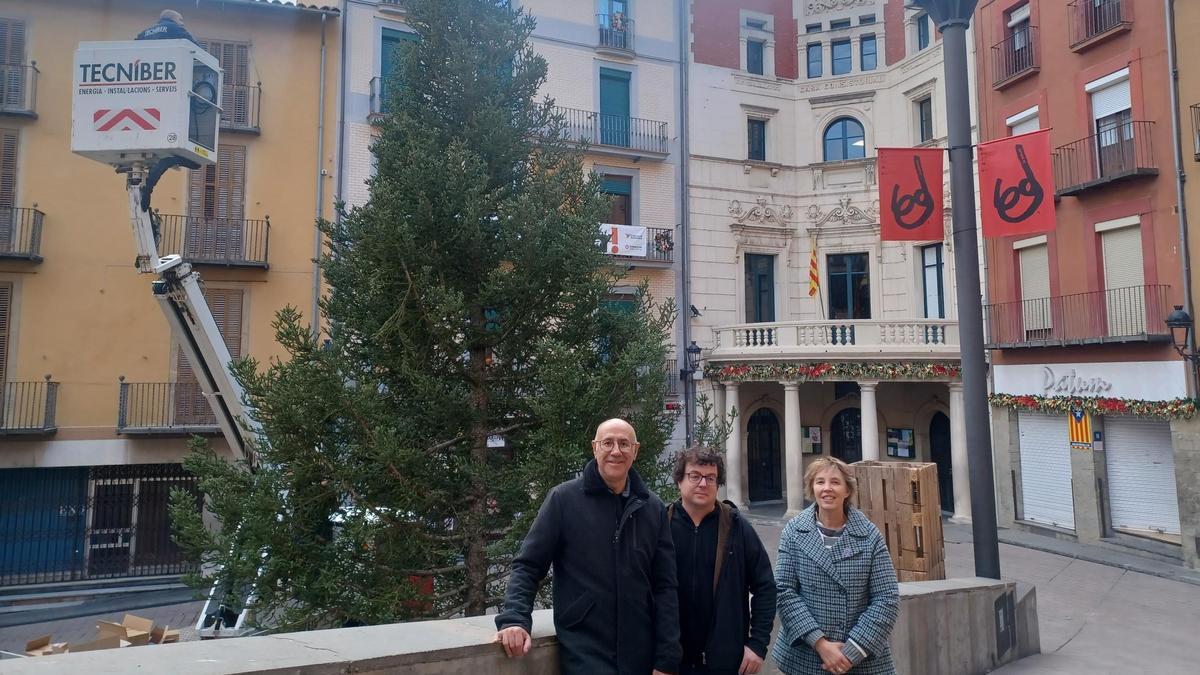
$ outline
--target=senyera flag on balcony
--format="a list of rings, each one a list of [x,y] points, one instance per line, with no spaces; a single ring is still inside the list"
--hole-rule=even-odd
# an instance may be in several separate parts
[[[877,158],[879,175],[881,239],[885,241],[924,241],[944,239],[943,205],[943,148],[879,148]]]
[[[1055,229],[1054,186],[1049,130],[1040,130],[979,145],[979,180],[983,236],[988,238],[1045,233]]]

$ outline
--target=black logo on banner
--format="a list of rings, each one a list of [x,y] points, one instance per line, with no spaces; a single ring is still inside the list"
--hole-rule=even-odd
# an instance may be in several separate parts
[[[1029,164],[1023,145],[1017,144],[1014,149],[1025,176],[1014,186],[1002,190],[1001,178],[997,178],[994,189],[993,202],[999,217],[1007,223],[1020,223],[1033,214],[1041,205],[1045,197],[1044,188],[1037,179]],[[1014,215],[1013,211],[1021,201],[1023,197],[1031,197],[1029,204],[1025,209]]]
[[[914,155],[913,159],[919,186],[911,195],[907,194],[901,196],[899,193],[900,187],[898,183],[893,185],[890,208],[895,221],[903,228],[909,230],[917,229],[926,223],[933,213],[934,209],[933,197],[929,191],[919,155]],[[911,219],[907,217],[917,209],[921,209]]]

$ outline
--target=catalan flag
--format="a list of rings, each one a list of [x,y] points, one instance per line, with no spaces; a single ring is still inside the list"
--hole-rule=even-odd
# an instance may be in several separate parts
[[[1068,417],[1069,437],[1070,444],[1074,448],[1083,450],[1090,449],[1092,445],[1092,432],[1090,414],[1081,407],[1073,407],[1070,412]]]
[[[816,244],[816,238],[811,239],[811,253],[809,271],[809,297],[815,297],[818,295],[820,286],[819,277],[819,271]]]

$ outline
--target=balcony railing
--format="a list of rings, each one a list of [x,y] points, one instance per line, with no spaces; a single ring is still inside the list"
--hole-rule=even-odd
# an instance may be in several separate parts
[[[993,75],[993,87],[999,87],[1012,81],[1025,74],[1036,72],[1040,67],[1040,56],[1038,50],[1038,36],[1037,27],[1028,26],[1012,33],[1009,37],[992,47]]]
[[[634,50],[634,21],[622,13],[605,14],[597,14],[598,32],[598,47],[605,49],[630,52]]]
[[[1200,104],[1193,104],[1190,108],[1191,113],[1193,137],[1193,147],[1195,160],[1200,162]]]
[[[1172,307],[1170,300],[1170,287],[1165,285],[1146,285],[993,304],[985,307],[985,320],[988,330],[987,344],[992,348],[1027,346],[1053,346],[1075,344],[1169,340],[1170,333],[1164,322]]]
[[[613,258],[628,262],[634,262],[638,261],[669,264],[673,262],[674,238],[674,230],[670,228],[664,228],[646,227],[646,256],[626,255],[612,255]]]
[[[260,134],[260,117],[262,84],[223,84],[221,126],[222,130]]]
[[[382,75],[371,78],[369,85],[370,89],[370,110],[369,117],[374,120],[378,120],[387,115],[388,102],[386,98],[386,80]]]
[[[44,217],[44,213],[39,210],[30,208],[0,208],[0,259],[17,259],[38,262],[42,260],[40,253],[40,244]]]
[[[958,325],[956,321],[936,319],[883,320],[857,319],[837,321],[802,321],[742,324],[714,328],[715,347],[711,358],[756,357],[820,356],[828,358],[896,355],[958,357],[959,351]]]
[[[648,153],[664,157],[669,153],[667,123],[620,115],[607,114],[586,110],[561,107],[556,107],[555,111],[564,117],[564,134],[567,140],[587,143],[591,145],[625,149],[639,153]]]
[[[1079,50],[1107,35],[1129,29],[1133,21],[1131,0],[1075,0],[1068,5],[1070,46],[1074,50]]]
[[[681,389],[681,384],[680,372],[677,359],[673,358],[668,358],[665,364],[666,395],[669,397],[678,397]]]
[[[1100,132],[1057,148],[1053,156],[1054,174],[1057,194],[1061,196],[1072,195],[1097,186],[1135,176],[1158,175],[1158,170],[1154,158],[1152,138],[1154,123],[1149,121],[1126,121],[1103,128]]]
[[[270,223],[269,219],[229,219],[196,217],[177,215],[159,215],[160,225],[160,251],[164,254],[179,254],[191,263],[230,266],[268,268],[268,256]]]
[[[32,117],[36,117],[36,96],[37,82],[39,71],[34,61],[29,64],[7,63],[0,63],[0,115],[8,114]]]
[[[217,433],[219,429],[216,418],[198,383],[186,382],[128,383],[121,380],[120,387],[117,432],[124,434],[192,434]]]
[[[57,395],[59,383],[50,381],[48,375],[44,380],[24,382],[3,382],[2,395],[0,402],[0,434],[11,435],[48,434],[56,431],[56,423],[55,419]]]

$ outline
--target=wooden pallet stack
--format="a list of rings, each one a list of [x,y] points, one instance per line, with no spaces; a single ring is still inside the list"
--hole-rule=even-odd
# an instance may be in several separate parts
[[[945,559],[936,463],[861,461],[852,465],[858,485],[856,505],[876,526],[884,536],[896,570],[899,581],[920,581],[945,579]]]

